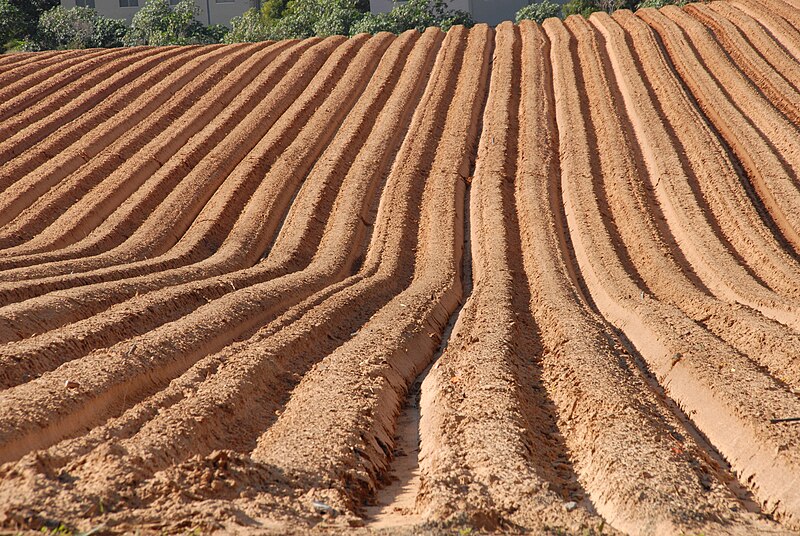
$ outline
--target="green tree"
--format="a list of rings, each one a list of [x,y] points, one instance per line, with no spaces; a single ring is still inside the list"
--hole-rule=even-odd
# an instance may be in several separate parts
[[[546,18],[557,17],[561,14],[561,6],[549,0],[541,0],[538,2],[521,8],[516,14],[516,22],[520,22],[523,20],[531,20],[541,24]]]
[[[261,14],[266,22],[274,22],[281,18],[287,7],[289,0],[266,0],[262,5],[261,10]]]
[[[124,21],[106,18],[101,16],[93,9],[85,7],[75,7],[67,10],[59,6],[41,14],[36,32],[26,41],[25,48],[29,50],[100,48],[118,47],[123,45],[123,38],[126,34],[127,28]]]
[[[16,7],[21,13],[23,26],[18,36],[20,38],[33,35],[37,30],[40,17],[43,13],[61,5],[59,0],[9,0],[9,3]]]
[[[250,9],[242,15],[231,20],[231,30],[225,37],[225,43],[255,42],[265,41],[270,39],[271,24],[266,23],[261,13],[255,9]]]
[[[351,26],[364,15],[358,8],[356,0],[290,0],[282,16],[272,28],[271,34],[273,39],[305,38],[317,35],[323,36],[336,35],[348,35]]]
[[[667,5],[673,5],[682,6],[686,4],[686,0],[644,0],[636,6],[637,9],[648,8],[654,8],[659,9]]]
[[[284,39],[305,38],[313,36],[348,35],[353,24],[364,17],[363,8],[369,5],[362,0],[279,0],[272,0],[263,4],[261,11],[251,10],[231,21],[232,31],[226,37],[226,42],[248,42],[272,39],[277,40]]]
[[[597,4],[600,10],[604,11],[610,14],[619,9],[635,9],[637,4],[638,0],[597,0]]]
[[[232,30],[226,37],[226,42],[249,42],[273,39],[307,38],[312,36],[351,35],[359,33],[377,33],[383,31],[398,33],[411,29],[423,30],[431,26],[438,26],[446,31],[455,24],[470,26],[475,24],[468,13],[449,9],[443,0],[413,0],[397,5],[388,13],[378,14],[365,13],[368,8],[368,0],[270,0],[262,5],[261,11],[251,10],[232,20]]]
[[[19,39],[23,34],[25,27],[25,21],[22,11],[8,0],[0,0],[0,53],[8,49],[13,41]]]
[[[265,0],[261,5],[261,9],[252,8],[247,11],[241,16],[232,18],[231,23],[231,31],[225,36],[225,42],[229,43],[250,42],[256,42],[270,40],[272,29],[277,22],[283,15],[289,0]]]
[[[173,45],[208,44],[220,42],[227,31],[218,26],[206,27],[195,18],[199,10],[194,0],[180,0],[177,5],[171,7],[167,0],[147,0],[145,4],[134,16],[129,30],[125,39],[125,44],[129,46],[138,45]]]
[[[354,25],[351,30],[351,34],[362,33],[369,33],[374,34],[382,31],[386,31],[398,34],[407,30],[414,29],[421,31],[428,27],[437,26],[446,31],[455,25],[473,26],[474,22],[469,14],[463,11],[449,9],[443,0],[410,0],[402,4],[396,3],[390,12],[375,14],[368,14]]]
[[[566,17],[574,14],[581,15],[588,18],[593,12],[604,10],[592,0],[571,0],[562,6],[562,10],[563,16]]]

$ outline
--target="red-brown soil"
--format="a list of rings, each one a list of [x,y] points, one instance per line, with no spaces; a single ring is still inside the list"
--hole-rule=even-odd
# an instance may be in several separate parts
[[[0,530],[127,532],[368,532],[452,534],[466,529],[563,534],[782,534],[800,530],[800,35],[800,0],[735,0],[511,25],[344,37],[238,45],[51,52],[0,57]]]

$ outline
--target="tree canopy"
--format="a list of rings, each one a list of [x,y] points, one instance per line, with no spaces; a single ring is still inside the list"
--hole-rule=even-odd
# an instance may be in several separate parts
[[[196,19],[199,10],[194,0],[181,0],[174,6],[170,6],[168,0],[147,0],[145,4],[134,16],[130,27],[124,40],[126,45],[172,45],[209,44],[219,42],[227,30],[217,25],[213,26],[205,26]]]
[[[45,12],[40,16],[36,32],[27,42],[26,46],[27,50],[35,50],[96,48],[121,47],[127,30],[124,21],[105,18],[101,16],[93,9],[85,7],[76,7],[68,10],[58,6]]]
[[[226,42],[256,41],[270,39],[303,38],[311,36],[354,35],[358,33],[377,33],[383,31],[398,33],[412,29],[423,30],[430,26],[438,26],[445,30],[458,23],[470,26],[474,23],[468,13],[448,8],[445,0],[410,0],[395,5],[390,12],[377,14],[369,13],[369,0],[270,0],[263,5],[261,11],[252,10],[232,21],[232,30],[226,38]]]
[[[532,20],[538,23],[542,23],[546,18],[557,17],[561,14],[562,9],[560,5],[549,0],[540,0],[540,1],[521,8],[516,14],[516,22],[520,22],[523,20]]]
[[[260,10],[252,9],[231,21],[232,30],[220,25],[206,26],[197,20],[198,8],[195,0],[181,0],[174,6],[167,0],[147,0],[135,15],[129,27],[122,21],[103,17],[93,9],[83,7],[61,8],[59,0],[0,0],[0,51],[21,47],[28,50],[106,47],[141,45],[177,45],[246,42],[307,38],[312,36],[351,35],[366,33],[391,32],[397,34],[414,29],[421,31],[432,26],[446,30],[455,25],[473,26],[474,22],[468,12],[451,9],[445,0],[411,0],[396,3],[387,13],[369,13],[370,0],[263,0]],[[570,0],[562,6],[551,0],[536,0],[516,13],[516,21],[533,20],[540,23],[547,18],[577,14],[588,17],[594,11],[611,12],[620,8],[661,7],[668,4],[682,5],[686,0]]]

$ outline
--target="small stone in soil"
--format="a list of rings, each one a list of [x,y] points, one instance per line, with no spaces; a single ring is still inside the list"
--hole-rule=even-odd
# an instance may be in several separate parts
[[[334,508],[324,503],[317,501],[312,501],[312,505],[315,511],[318,513],[326,515],[336,516],[337,512]]]
[[[70,380],[65,380],[64,384],[65,388],[70,389],[74,389],[80,387],[80,385],[78,382]]]
[[[564,507],[567,512],[571,512],[577,508],[577,503],[573,501],[571,501],[564,503]]]

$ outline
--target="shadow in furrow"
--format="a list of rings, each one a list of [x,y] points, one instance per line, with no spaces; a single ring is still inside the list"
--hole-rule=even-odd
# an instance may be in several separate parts
[[[422,391],[425,379],[448,347],[453,330],[465,305],[469,300],[473,287],[470,212],[471,185],[467,183],[464,195],[464,240],[461,273],[462,297],[459,304],[448,320],[441,336],[441,341],[428,366],[416,377],[407,393],[405,403],[396,421],[396,432],[390,459],[391,463],[387,472],[379,478],[383,485],[367,502],[364,511],[370,529],[381,529],[411,525],[421,522],[423,518],[417,513],[416,505],[420,484],[420,471],[419,458],[421,437],[420,428]],[[474,161],[470,170],[470,176],[474,175]]]
[[[96,316],[31,339],[3,347],[0,360],[23,357],[25,362],[9,368],[5,383],[24,376],[37,368],[41,370],[86,353],[94,347],[103,346],[146,331],[204,306],[205,302],[218,299],[228,305],[245,302],[256,293],[272,288],[285,289],[280,311],[284,310],[313,292],[360,269],[356,263],[370,237],[377,201],[398,146],[410,122],[410,111],[416,97],[421,91],[433,61],[431,53],[439,43],[429,35],[418,41],[406,33],[391,47],[366,93],[333,141],[323,161],[318,162],[301,189],[301,196],[291,210],[287,227],[281,230],[280,240],[269,259],[251,268],[167,289],[130,300]],[[371,132],[362,128],[364,120],[378,112],[380,122]],[[257,323],[236,334],[239,339],[246,337],[262,324]],[[273,316],[264,310],[252,313],[263,319]],[[320,212],[329,213],[328,207],[333,207],[329,219],[316,216]],[[402,60],[412,45],[413,49],[405,67]],[[242,219],[260,223],[260,218],[243,215]],[[232,315],[243,318],[239,307]],[[277,279],[274,286],[270,287],[267,281]],[[253,206],[258,210],[263,204],[257,203]]]
[[[781,231],[765,203],[756,190],[753,184],[753,178],[749,177],[741,161],[731,146],[727,137],[712,118],[705,115],[696,95],[695,95],[687,85],[685,94],[699,115],[706,118],[706,126],[717,139],[737,173],[739,181],[772,237],[796,260],[800,258],[800,254]],[[754,280],[768,288],[772,288],[756,274],[738,250],[730,242],[705,201],[696,176],[692,171],[692,166],[688,164],[688,158],[680,139],[669,121],[665,121],[664,125],[676,146],[680,148],[677,154],[692,179],[689,183],[696,198],[714,232],[725,247]],[[655,38],[661,48],[662,56],[677,80],[682,80],[686,83],[677,70],[660,35],[656,31]],[[788,169],[788,164],[770,141],[753,123],[751,119],[742,114],[747,120],[750,127],[761,135],[767,145],[779,160],[785,171]],[[652,104],[663,118],[665,117],[659,100],[654,97],[652,88],[648,87]],[[729,94],[724,93],[726,97],[737,110],[741,111],[731,99]],[[706,69],[715,81],[720,82]],[[692,44],[692,50],[697,51]]]
[[[0,246],[7,247],[0,254],[0,271],[84,256],[91,251],[81,247],[83,240],[130,199],[179,161],[185,173],[200,159],[186,155],[186,150],[208,136],[208,123],[218,123],[231,104],[235,105],[259,83],[252,83],[258,75],[270,70],[270,64],[289,43],[228,50],[176,91],[169,103],[146,117],[79,169],[39,196],[0,233]],[[81,142],[104,140],[103,134],[88,132]],[[40,172],[45,176],[48,168],[42,165]],[[135,217],[144,218],[145,211]]]
[[[692,39],[684,28],[660,12],[648,10],[642,10],[636,14],[654,29],[655,38],[670,68],[683,85],[694,106],[702,113],[713,132],[731,153],[732,159],[748,172],[741,178],[750,185],[759,196],[752,200],[756,206],[763,206],[772,214],[772,218],[782,236],[781,242],[788,241],[791,245],[795,256],[800,249],[796,217],[793,213],[793,199],[786,193],[797,189],[797,178],[786,157],[777,150],[774,142],[764,135],[763,128],[757,126],[751,116],[743,112],[739,102],[732,97],[732,80],[721,86],[719,78],[709,67],[698,49],[704,43],[701,36],[699,44]],[[774,111],[754,89],[749,94],[754,100],[753,107],[774,117]],[[784,183],[791,185],[795,189],[788,189]]]
[[[236,307],[233,312],[234,316],[238,315],[241,321],[235,330],[231,331],[231,319],[226,315],[219,314],[219,309],[207,311],[196,318],[194,324],[183,323],[188,332],[203,338],[203,343],[193,343],[189,334],[176,337],[169,337],[169,328],[165,331],[159,346],[149,358],[148,341],[137,341],[139,345],[132,354],[130,349],[122,361],[131,358],[144,364],[141,360],[150,361],[150,365],[136,372],[129,361],[123,368],[126,372],[127,378],[115,377],[114,382],[118,383],[118,389],[111,389],[111,385],[104,383],[104,387],[92,390],[91,398],[95,398],[95,408],[101,407],[106,408],[101,412],[110,416],[119,409],[129,406],[138,400],[152,394],[162,387],[167,380],[177,375],[203,355],[229,343],[230,339],[247,330],[256,327],[265,315],[269,315],[270,311],[263,308],[255,312],[259,305],[251,301],[245,307]],[[322,323],[347,326],[341,329],[351,328],[347,336],[336,335],[330,338],[334,341],[344,341],[352,336],[352,322],[366,321],[362,314],[369,317],[371,313],[370,307],[378,307],[382,302],[378,297],[382,294],[391,293],[391,286],[385,286],[376,290],[375,301],[368,299],[361,311],[350,310],[347,315],[341,315],[341,307],[347,307],[339,302],[339,312],[327,318],[322,322],[318,319],[314,321],[314,314],[305,322],[290,322],[295,343],[299,345],[299,349],[295,357],[305,355],[312,358],[317,354],[310,354],[306,345],[311,339],[311,333],[323,338],[331,332]],[[422,47],[411,56],[415,58],[414,71],[421,70],[419,77],[409,78],[405,92],[399,103],[403,103],[411,95],[416,94],[416,89],[423,85],[439,42],[436,34],[430,34],[426,40],[427,45]],[[72,408],[78,411],[59,423],[60,432],[54,430],[56,434],[63,433],[65,426],[73,426],[76,420],[87,418],[98,421],[100,416],[96,410],[87,413],[88,408]],[[360,278],[350,278],[320,292],[312,299],[308,300],[312,305],[337,290],[346,289]],[[270,369],[273,365],[256,351],[243,361],[247,367],[260,367]],[[253,292],[247,293],[251,298],[255,297],[272,302],[280,297],[269,286],[259,289],[262,295]],[[249,391],[245,389],[231,393],[214,391],[208,401],[213,401],[219,396],[229,397],[242,396]],[[404,228],[404,238],[400,242],[404,247],[414,243],[414,227]],[[281,348],[287,344],[285,335],[266,347],[283,355]],[[74,365],[79,369],[90,368],[91,357]],[[107,353],[104,362],[107,366],[110,360],[119,360],[120,356],[115,353]],[[189,451],[197,444],[196,437],[186,437]],[[164,447],[168,451],[174,451],[175,443]],[[390,122],[391,131],[396,130],[397,122]],[[363,154],[364,159],[369,163],[371,154]],[[291,352],[287,357],[286,363],[292,363]],[[396,102],[392,113],[398,113],[398,106]],[[253,371],[246,374],[243,378],[252,377]],[[392,163],[385,159],[383,165],[388,166]],[[304,274],[299,274],[297,279],[302,280]],[[249,341],[251,347],[258,341]],[[213,322],[217,327],[210,326],[208,322]],[[119,349],[128,348],[122,344]],[[88,375],[85,381],[92,381]],[[333,342],[334,347],[341,342]],[[187,434],[197,432],[189,430]],[[48,432],[43,436],[51,436]],[[318,344],[321,349],[326,347]],[[165,452],[157,449],[153,451]]]
[[[572,457],[560,431],[556,407],[547,390],[543,379],[542,356],[545,351],[539,330],[531,310],[532,297],[529,278],[524,266],[519,213],[514,193],[516,179],[518,175],[520,128],[521,70],[515,67],[510,81],[512,89],[509,103],[507,155],[505,178],[502,182],[502,209],[507,237],[507,265],[512,278],[512,310],[516,315],[510,358],[517,391],[515,395],[519,401],[524,422],[530,456],[529,460],[548,484],[548,489],[554,492],[565,501],[578,501],[590,514],[596,514],[590,498],[579,482],[573,466]],[[518,39],[514,52],[514,65],[520,65],[521,43]]]
[[[639,273],[627,250],[610,208],[608,198],[603,186],[604,171],[599,152],[599,145],[596,130],[593,124],[589,101],[584,92],[579,100],[581,114],[586,120],[585,135],[589,149],[589,162],[591,175],[585,178],[591,181],[594,195],[596,199],[605,230],[609,235],[611,243],[614,245],[615,251],[626,272],[638,287],[648,294],[651,292],[649,287]],[[571,47],[570,52],[573,63],[576,67],[574,77],[578,88],[587,88],[583,73],[587,68],[580,60],[578,47]]]
[[[474,289],[460,314],[446,353],[437,362],[423,384],[422,403],[421,484],[417,507],[427,521],[472,525],[486,529],[543,530],[549,525],[576,528],[583,522],[592,523],[592,506],[568,514],[561,504],[586,497],[576,477],[557,423],[555,408],[545,389],[539,360],[543,352],[537,325],[531,315],[529,282],[522,266],[521,236],[513,197],[517,170],[521,79],[522,40],[518,29],[506,23],[497,28],[489,96],[483,110],[483,126],[470,199]]]
[[[731,145],[721,129],[712,119],[706,116],[697,96],[693,93],[679,73],[670,56],[660,35],[654,31],[653,37],[658,46],[663,59],[674,77],[682,86],[686,97],[699,116],[706,119],[704,125],[711,133],[725,152],[725,156],[735,171],[739,182],[746,193],[751,205],[756,211],[772,238],[795,260],[800,261],[800,252],[784,234],[757,190],[753,180],[761,180],[750,176],[740,158],[741,150],[737,153]],[[737,249],[726,243],[730,252],[735,255],[742,265],[756,280],[760,281],[746,263]],[[683,149],[680,139],[669,121],[665,121],[664,126],[668,131],[676,147]],[[666,117],[659,101],[652,93],[652,88],[648,86],[650,93],[650,101],[656,109],[661,117]],[[722,241],[726,240],[714,217],[709,217],[709,221],[714,227],[715,231]],[[684,150],[680,150],[677,154],[684,164],[686,170],[691,171],[693,167],[686,165],[687,157]],[[640,72],[643,72],[638,54],[635,47],[631,47],[636,62]],[[698,193],[697,176],[693,174],[690,183],[696,194]],[[697,200],[704,199],[701,194]]]
[[[692,267],[681,248],[656,197],[655,189],[662,177],[657,177],[655,185],[651,176],[647,171],[646,161],[641,145],[637,140],[634,130],[629,120],[622,120],[626,116],[621,112],[621,126],[628,141],[625,148],[631,152],[631,159],[636,167],[637,176],[641,177],[643,187],[635,190],[642,211],[648,214],[649,224],[656,229],[658,243],[668,248],[668,256],[678,266],[685,277],[700,291],[710,296],[711,292]],[[718,225],[703,200],[702,194],[696,184],[697,178],[688,160],[685,147],[678,138],[672,124],[665,120],[662,123],[674,148],[674,153],[680,161],[682,170],[687,173],[692,191],[706,218],[731,252],[736,252],[725,240]],[[600,54],[603,69],[608,79],[608,88],[613,98],[616,109],[624,112],[624,101],[619,88],[613,77],[614,73],[608,53]],[[649,103],[661,117],[665,117],[662,111],[661,103],[656,97],[651,84],[645,84]],[[630,40],[630,36],[625,34],[625,42],[631,52],[638,70],[637,74],[645,80],[641,66],[641,61]],[[602,179],[595,182],[606,197]],[[605,43],[600,43],[601,48],[609,46]],[[737,255],[740,264],[747,266]]]

